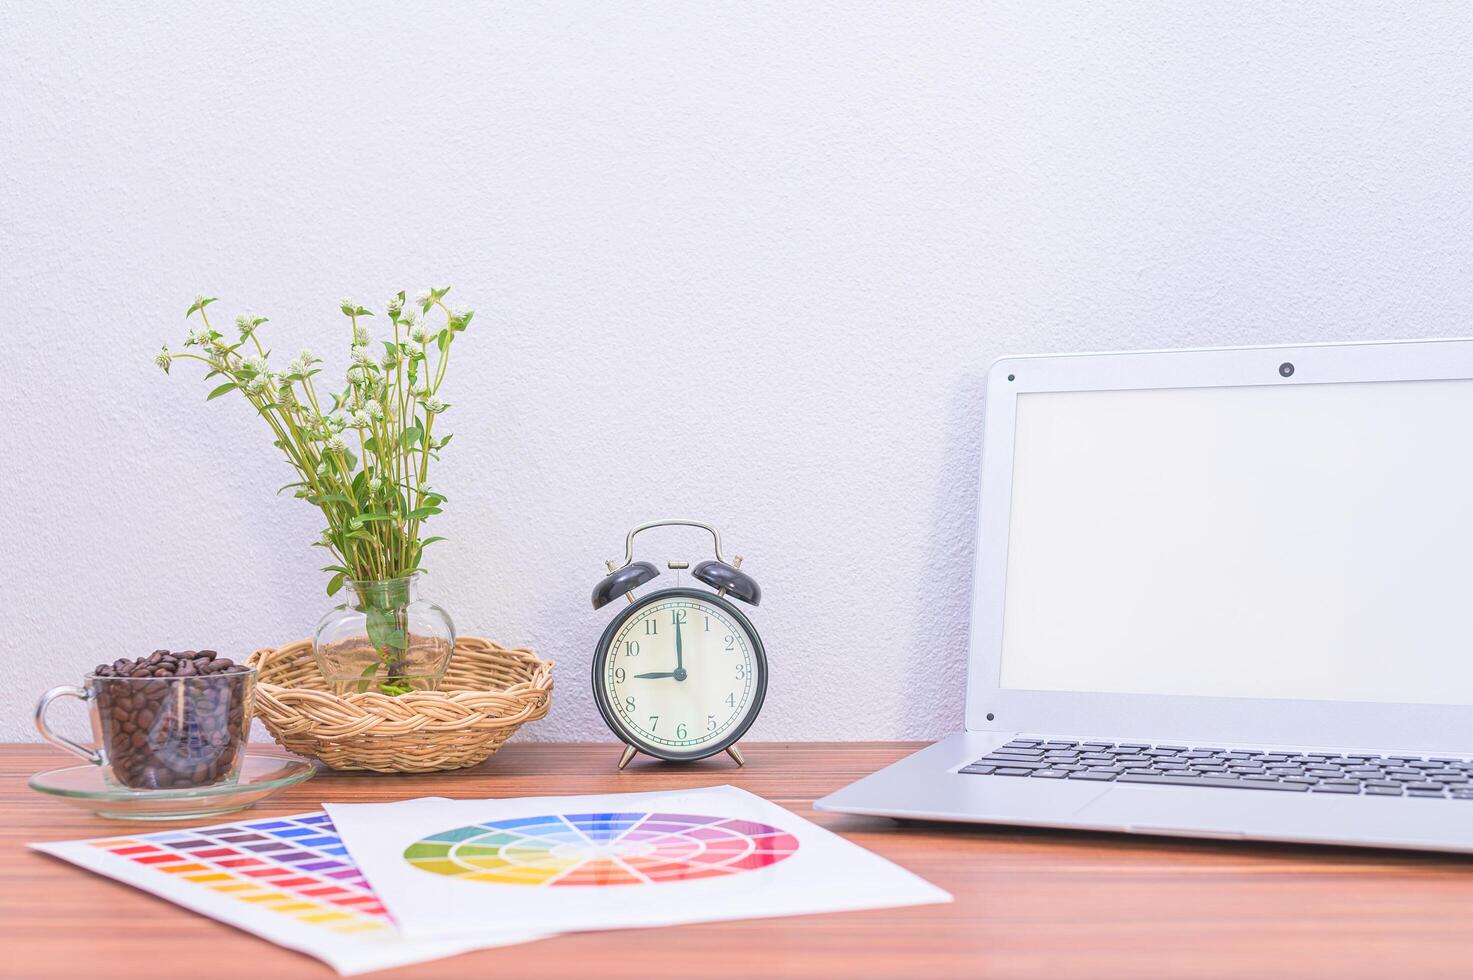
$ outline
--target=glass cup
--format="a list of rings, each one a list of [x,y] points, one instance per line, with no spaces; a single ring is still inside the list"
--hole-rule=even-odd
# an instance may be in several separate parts
[[[105,783],[116,789],[147,790],[176,790],[236,782],[246,753],[252,716],[256,669],[236,666],[220,673],[179,677],[100,677],[89,672],[82,687],[66,685],[50,689],[39,700],[34,720],[43,738],[101,768]],[[53,700],[70,696],[89,703],[96,749],[88,748],[50,730],[44,717]]]

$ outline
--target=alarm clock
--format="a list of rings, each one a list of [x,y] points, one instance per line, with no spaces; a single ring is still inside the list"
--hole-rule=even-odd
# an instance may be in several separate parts
[[[731,600],[757,607],[762,593],[754,580],[740,569],[740,555],[729,562],[722,555],[719,531],[703,522],[671,519],[642,523],[627,533],[623,565],[605,563],[609,573],[593,588],[592,605],[599,610],[624,595],[628,601],[599,638],[592,661],[592,686],[597,705],[607,725],[627,745],[617,767],[623,770],[638,752],[666,761],[690,761],[726,751],[739,766],[745,764],[737,744],[758,714],[765,698],[768,670],[763,644],[752,624]],[[633,591],[661,575],[653,563],[634,560],[634,537],[649,528],[674,525],[700,528],[712,534],[715,560],[703,560],[689,570],[693,579],[709,588],[672,587],[635,597]],[[671,571],[689,568],[688,561],[668,561]]]

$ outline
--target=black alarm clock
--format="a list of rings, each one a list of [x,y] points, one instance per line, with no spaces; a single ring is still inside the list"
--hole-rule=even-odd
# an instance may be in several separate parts
[[[606,724],[627,745],[617,767],[624,769],[637,752],[667,761],[689,761],[726,751],[739,766],[745,762],[736,744],[756,718],[765,698],[768,670],[763,644],[752,624],[731,600],[757,607],[761,593],[756,581],[740,569],[742,558],[723,559],[719,532],[708,524],[690,520],[657,520],[638,525],[627,534],[623,566],[607,562],[609,574],[593,589],[592,606],[598,610],[623,595],[629,601],[604,631],[595,649],[592,664],[593,693]],[[714,560],[703,560],[689,570],[693,579],[709,588],[676,587],[650,592],[636,599],[633,592],[661,574],[650,562],[633,560],[634,536],[649,528],[674,525],[691,526],[709,531],[714,540]],[[689,569],[687,561],[668,561],[671,570]]]

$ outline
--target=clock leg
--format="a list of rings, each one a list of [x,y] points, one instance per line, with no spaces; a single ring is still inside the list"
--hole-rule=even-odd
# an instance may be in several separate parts
[[[726,749],[727,752],[739,767],[744,767],[745,763],[743,756],[735,744]]]
[[[618,769],[622,771],[637,753],[636,748],[631,745],[627,745],[618,764]]]

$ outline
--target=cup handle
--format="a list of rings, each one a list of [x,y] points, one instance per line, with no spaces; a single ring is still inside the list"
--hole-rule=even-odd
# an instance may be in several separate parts
[[[84,702],[91,700],[90,693],[79,687],[64,685],[53,688],[41,696],[35,711],[35,725],[41,736],[48,741],[84,759],[92,764],[100,766],[105,763],[100,751],[87,748],[52,731],[45,721],[45,714],[53,701],[62,697],[74,697]]]

